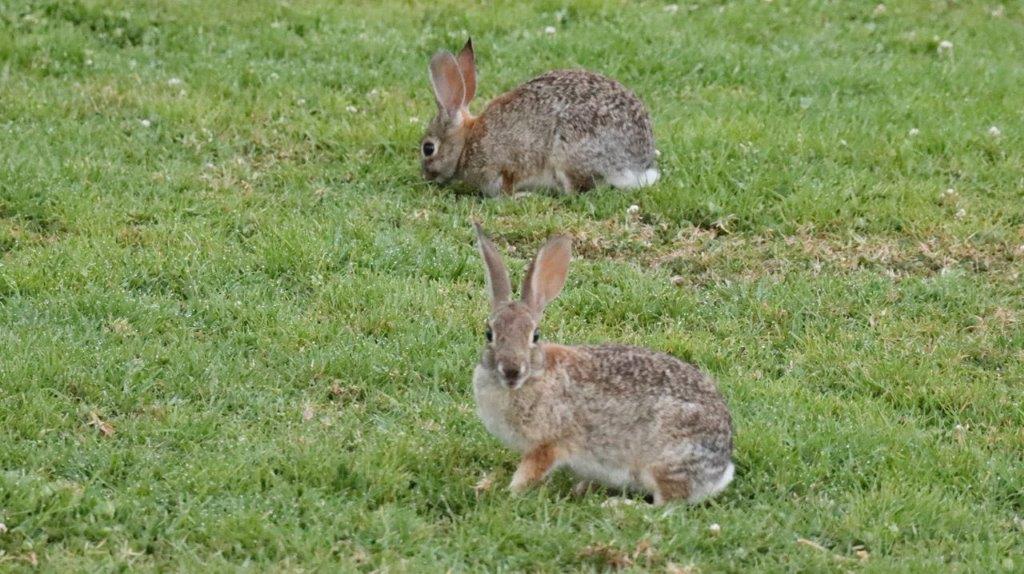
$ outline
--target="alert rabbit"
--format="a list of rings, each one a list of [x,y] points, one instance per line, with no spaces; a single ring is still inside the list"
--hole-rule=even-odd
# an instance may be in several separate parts
[[[478,246],[484,261],[491,306],[486,331],[486,344],[472,378],[478,413],[488,431],[523,455],[509,488],[516,493],[545,478],[553,470],[564,465],[584,480],[614,487],[652,492],[656,505],[680,498],[692,503],[721,492],[733,478],[731,421],[729,411],[713,380],[693,366],[662,352],[622,345],[566,346],[540,340],[538,328],[545,307],[559,294],[565,282],[571,254],[570,238],[556,235],[544,245],[526,270],[520,300],[512,300],[509,275],[497,250],[477,223]]]

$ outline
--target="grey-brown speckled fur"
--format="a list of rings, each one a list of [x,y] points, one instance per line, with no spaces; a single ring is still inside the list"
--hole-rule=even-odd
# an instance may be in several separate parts
[[[473,374],[474,392],[479,414],[489,431],[524,456],[510,486],[516,492],[545,477],[552,469],[565,465],[585,480],[652,492],[657,503],[679,498],[695,502],[722,491],[732,478],[732,430],[729,412],[712,379],[693,366],[656,350],[618,345],[566,346],[532,340],[545,305],[560,292],[568,265],[569,239],[557,236],[547,243],[527,270],[521,301],[509,301],[508,276],[494,247],[478,228],[481,251],[485,256],[492,299],[492,312],[488,322],[492,335]]]
[[[624,188],[652,184],[658,177],[651,120],[644,105],[632,92],[615,80],[584,70],[557,70],[546,73],[491,101],[480,116],[472,116],[468,107],[473,93],[464,94],[460,101],[457,93],[471,84],[475,93],[476,70],[470,42],[457,58],[448,52],[438,53],[431,62],[431,73],[439,111],[431,122],[423,139],[436,148],[431,155],[422,154],[421,165],[425,178],[442,183],[457,179],[492,196],[521,189],[551,187],[570,193],[589,189],[602,183]]]

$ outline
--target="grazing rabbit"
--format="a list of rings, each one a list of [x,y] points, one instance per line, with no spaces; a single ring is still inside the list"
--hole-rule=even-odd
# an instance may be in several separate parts
[[[633,188],[653,184],[658,178],[651,121],[644,105],[632,92],[614,80],[583,70],[561,70],[548,72],[491,101],[481,115],[473,117],[468,107],[476,92],[476,69],[472,43],[470,39],[457,57],[446,51],[435,53],[428,67],[438,109],[421,142],[422,171],[426,180],[442,183],[457,179],[492,196],[532,188],[556,188],[568,193],[587,190],[605,181],[616,188]]]
[[[520,301],[512,301],[509,275],[494,245],[476,223],[478,243],[485,265],[492,306],[486,331],[487,344],[472,377],[478,413],[487,429],[508,446],[523,453],[509,488],[516,493],[545,478],[556,467],[567,466],[584,480],[576,488],[583,491],[592,481],[619,488],[652,492],[656,505],[680,498],[693,503],[722,491],[733,478],[731,421],[729,411],[713,380],[693,366],[662,352],[620,345],[568,346],[540,341],[538,327],[545,306],[559,294],[565,282],[570,258],[570,238],[556,235],[545,244],[526,270]]]

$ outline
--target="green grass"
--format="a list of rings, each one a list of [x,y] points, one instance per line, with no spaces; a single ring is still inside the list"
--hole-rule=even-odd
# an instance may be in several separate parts
[[[633,570],[770,571],[992,571],[1024,569],[1024,115],[1024,7],[981,2],[893,1],[882,14],[872,2],[685,2],[672,14],[656,2],[402,3],[13,1],[0,4],[0,523],[0,570],[162,570],[527,571],[600,570],[631,562]],[[469,224],[484,219],[518,276],[527,257],[553,231],[571,232],[578,245],[566,292],[549,311],[543,334],[560,342],[622,341],[667,350],[714,373],[735,417],[738,476],[722,497],[700,507],[603,506],[605,494],[572,500],[566,475],[517,500],[503,490],[517,461],[476,420],[469,386],[486,311],[483,276]],[[475,40],[481,83],[478,104],[551,67],[584,66],[616,77],[640,93],[652,110],[664,179],[649,190],[488,200],[427,185],[418,178],[417,141],[433,109],[425,62],[438,48],[458,49],[469,32]],[[486,475],[496,486],[478,494],[473,486]]]

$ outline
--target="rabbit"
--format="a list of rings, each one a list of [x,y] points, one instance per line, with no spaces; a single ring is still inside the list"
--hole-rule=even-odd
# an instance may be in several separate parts
[[[526,269],[520,300],[512,300],[509,275],[500,255],[478,222],[474,223],[479,249],[484,262],[491,305],[486,330],[486,344],[473,374],[473,388],[478,414],[487,430],[505,444],[523,454],[508,488],[517,494],[548,476],[556,468],[566,466],[582,479],[573,492],[583,493],[595,482],[612,488],[650,493],[656,506],[679,499],[694,503],[721,492],[733,479],[731,416],[713,380],[695,367],[665,353],[625,345],[567,346],[540,340],[538,326],[545,308],[563,289],[571,256],[571,240],[566,236],[551,237]]]
[[[438,109],[421,142],[421,168],[424,179],[441,184],[458,180],[493,197],[519,190],[553,188],[569,194],[588,190],[604,182],[622,190],[654,184],[659,176],[650,117],[643,103],[630,91],[615,80],[584,70],[555,70],[542,75],[494,99],[479,116],[473,116],[468,108],[476,93],[477,83],[473,44],[470,38],[457,57],[448,51],[437,52],[430,61],[429,73]]]

